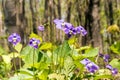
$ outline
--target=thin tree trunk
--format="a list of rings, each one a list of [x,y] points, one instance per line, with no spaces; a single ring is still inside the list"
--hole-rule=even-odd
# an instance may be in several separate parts
[[[100,48],[100,52],[102,52],[102,40],[100,32],[100,24],[99,19],[100,21],[99,16],[99,9],[100,1],[98,0],[93,0],[93,8],[92,12],[93,22],[92,20],[93,24],[92,22],[93,29],[92,27],[93,38],[94,44],[93,43],[94,47],[99,47]]]
[[[71,7],[72,3],[71,0],[68,4],[67,15],[67,21],[70,22],[71,16]]]
[[[61,30],[57,29],[56,30],[56,34],[57,32],[56,37],[56,43],[59,44],[62,42],[62,38],[63,38]],[[58,14],[57,18],[61,19],[61,2],[63,1],[59,0],[57,2],[57,14]]]
[[[44,21],[45,23],[48,22],[48,6],[49,0],[45,0],[45,4],[44,8],[45,8],[44,14],[44,18],[45,20]]]
[[[4,18],[3,20],[4,16],[3,13],[4,5],[3,7],[4,1],[2,1],[1,5],[0,3],[0,8],[2,8],[0,11],[0,45],[2,45],[2,49],[3,47],[6,51],[10,51],[9,50],[7,43],[7,39],[4,37],[6,37],[6,33],[4,32],[6,32],[6,28],[4,24]]]
[[[88,4],[88,8],[86,9],[85,16],[85,26],[84,24],[86,31],[87,29],[88,34],[82,39],[82,45],[91,44],[93,45],[93,41],[92,38],[93,40],[92,33],[92,24],[91,26],[92,19],[91,12],[92,14],[92,9],[93,5],[89,2],[91,1],[87,2],[86,3],[87,6]]]
[[[61,0],[58,0],[58,6],[57,4],[58,14],[58,18],[61,19]]]
[[[32,16],[33,28],[33,32],[37,34],[37,25],[38,27],[37,22],[37,11],[35,11],[35,7],[36,3],[35,5],[35,0],[30,0],[30,8]]]
[[[50,0],[49,3],[49,7],[50,19],[49,18],[50,24],[50,41],[54,43],[54,33],[55,29],[54,31],[54,26],[52,26],[53,18],[53,0]]]
[[[109,3],[108,7],[109,5],[109,16],[110,24],[111,26],[114,22],[113,15],[113,5],[112,7],[113,0],[108,0],[108,5]]]
[[[26,35],[25,32],[26,27],[27,23],[26,25],[25,11],[25,6],[24,8],[25,4],[25,0],[18,0],[20,1],[16,1],[16,26],[18,27],[20,35],[21,35],[23,45],[26,41],[25,36]]]
[[[49,30],[48,20],[49,14],[49,0],[45,0],[44,9],[44,23],[46,24],[45,27],[46,27],[45,34],[45,41],[49,41],[50,40],[49,37],[49,33],[50,35]]]

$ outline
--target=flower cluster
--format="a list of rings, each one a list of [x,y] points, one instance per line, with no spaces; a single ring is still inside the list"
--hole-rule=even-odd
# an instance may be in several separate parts
[[[81,61],[80,62],[85,65],[85,67],[89,72],[94,73],[99,69],[99,66],[94,63],[95,62],[92,62],[88,59],[84,59]]]
[[[66,35],[67,33],[68,37],[71,37],[72,35],[81,34],[83,36],[84,36],[88,33],[87,32],[82,26],[75,27],[70,23],[62,21],[64,20],[55,19],[54,22],[56,24],[56,28],[63,30],[65,33]]]
[[[14,46],[21,41],[21,39],[20,35],[16,33],[12,33],[8,38],[8,41],[14,45]]]
[[[117,69],[112,67],[112,66],[108,64],[107,63],[106,68],[112,71],[110,72],[114,75],[118,73],[118,70]],[[108,61],[110,58],[111,57],[107,54],[103,54],[99,53],[99,56],[102,57],[104,61],[108,63]]]
[[[112,67],[112,66],[108,64],[107,66],[106,64],[106,68],[112,71],[110,72],[114,75],[118,73],[118,70],[117,69]]]

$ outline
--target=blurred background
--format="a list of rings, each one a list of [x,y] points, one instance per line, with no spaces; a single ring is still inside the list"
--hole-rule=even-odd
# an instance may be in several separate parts
[[[0,0],[0,43],[1,47],[5,48],[6,51],[9,51],[9,44],[8,46],[7,38],[10,34],[14,32],[19,33],[22,38],[22,44],[26,45],[28,41],[30,33],[34,32],[35,33],[41,36],[45,42],[51,42],[54,44],[59,44],[63,42],[65,36],[63,32],[57,29],[56,28],[54,23],[53,22],[54,19],[62,19],[73,24],[75,26],[82,26],[87,30],[88,34],[84,37],[78,35],[78,42],[79,46],[82,46],[91,45],[94,47],[99,47],[101,53],[109,53],[113,52],[116,53],[120,53],[120,0]],[[42,25],[45,27],[45,31],[42,32],[38,31],[38,26],[39,26]]]

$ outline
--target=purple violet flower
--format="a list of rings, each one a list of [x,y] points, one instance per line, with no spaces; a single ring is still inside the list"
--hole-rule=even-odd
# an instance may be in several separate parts
[[[64,25],[64,20],[55,19],[53,22],[56,24],[56,28],[61,29],[63,29],[63,27],[65,24]]]
[[[80,62],[85,65],[85,67],[88,71],[92,73],[96,72],[99,68],[98,64],[97,66],[94,62],[92,62],[88,59],[84,59],[81,61]]]
[[[89,63],[85,66],[88,71],[92,73],[96,72],[99,68],[99,66],[92,62]]]
[[[85,65],[86,65],[91,62],[90,60],[86,58],[87,59],[84,59],[81,61],[80,62]]]
[[[75,28],[72,26],[71,26],[64,28],[65,35],[66,33],[68,36],[69,37],[73,36],[71,35],[76,35],[77,34]]]
[[[40,45],[40,40],[38,40],[35,38],[31,38],[29,42],[29,45],[35,48],[35,49],[38,48],[39,43]]]
[[[80,33],[83,37],[84,36],[88,33],[87,32],[82,26],[79,26],[75,28],[78,34]]]
[[[116,75],[118,72],[119,71],[115,68],[114,67],[111,71],[113,75]]]
[[[108,64],[107,66],[106,64],[106,68],[112,71],[110,72],[114,75],[118,73],[118,70],[117,69],[112,67],[112,66]]]
[[[56,24],[56,28],[63,30],[65,27],[71,27],[73,25],[70,23],[64,22],[64,20],[55,19],[53,22]]]
[[[106,64],[106,68],[112,70],[114,68],[112,66],[108,64],[107,66]]]
[[[38,26],[38,30],[43,31],[44,31],[44,26]]]
[[[16,33],[12,33],[8,38],[8,41],[12,43],[14,46],[21,41],[21,39],[20,35]]]
[[[105,54],[99,53],[99,57],[103,57],[104,55]]]
[[[70,23],[64,22],[65,29],[66,28],[70,28],[74,26]]]
[[[110,57],[108,54],[105,54],[103,57],[104,61],[107,62],[108,62],[108,61]]]

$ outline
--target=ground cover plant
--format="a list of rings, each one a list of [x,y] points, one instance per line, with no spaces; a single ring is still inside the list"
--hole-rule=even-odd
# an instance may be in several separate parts
[[[106,78],[107,79],[113,80],[117,80],[120,69],[120,60],[118,59],[110,59],[110,57],[109,53],[101,53],[99,52],[99,48],[94,48],[91,46],[77,46],[77,35],[86,36],[87,32],[82,26],[78,26],[76,27],[70,23],[64,21],[62,20],[56,19],[52,22],[55,24],[56,28],[61,30],[65,33],[66,37],[63,42],[62,44],[58,45],[52,44],[52,42],[43,42],[41,37],[38,35],[34,33],[30,34],[28,43],[25,47],[20,43],[22,39],[18,33],[13,33],[8,36],[8,41],[13,49],[13,51],[9,53],[0,47],[1,50],[0,55],[0,79],[3,80],[98,80]],[[119,49],[115,46],[119,46],[120,42],[116,42],[118,43],[114,44],[110,47],[113,52],[115,52],[119,54]],[[39,30],[44,32],[45,29],[44,26],[39,26],[38,29]]]

